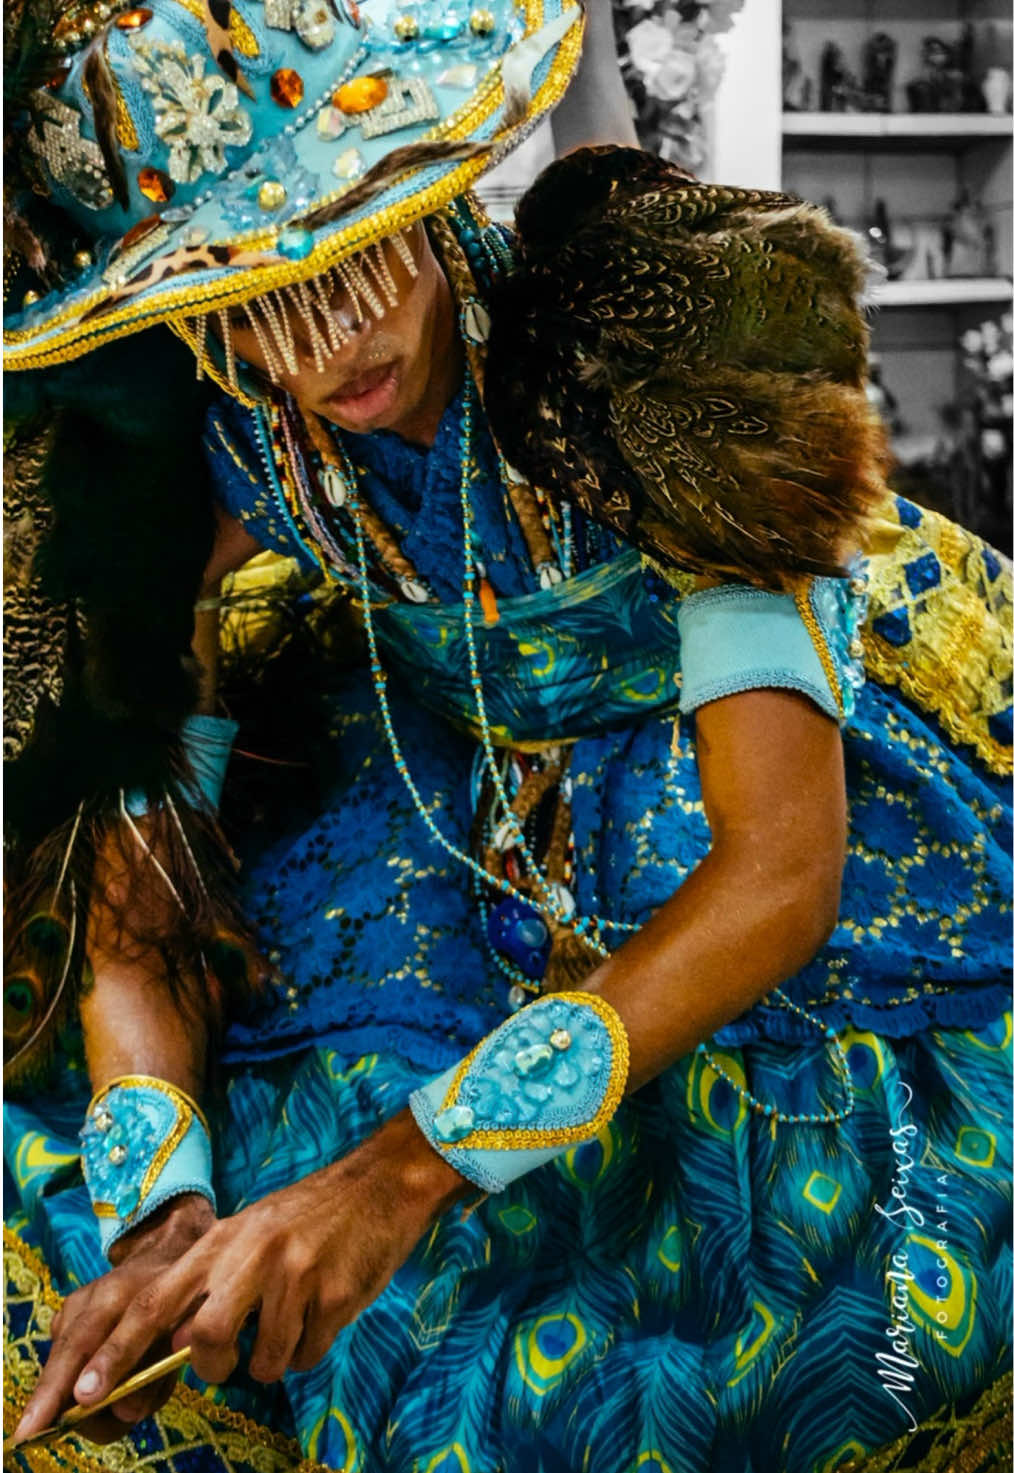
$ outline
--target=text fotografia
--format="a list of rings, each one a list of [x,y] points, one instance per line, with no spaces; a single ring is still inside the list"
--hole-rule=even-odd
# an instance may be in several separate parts
[[[886,1274],[891,1296],[891,1317],[885,1334],[890,1343],[890,1350],[877,1352],[878,1375],[886,1392],[904,1411],[910,1430],[916,1430],[918,1421],[905,1399],[911,1393],[919,1361],[912,1353],[912,1341],[917,1328],[909,1312],[910,1289],[914,1281],[907,1248],[892,1255],[890,1268]],[[912,1138],[918,1133],[914,1123],[906,1122],[890,1130],[895,1158],[895,1178],[891,1192],[891,1204],[887,1209],[875,1203],[875,1212],[906,1228],[923,1229],[927,1226],[925,1214],[908,1200],[908,1178],[916,1163],[910,1149]],[[936,1296],[948,1294],[951,1282],[949,1265],[944,1255],[947,1251],[946,1208],[939,1194],[935,1208]],[[943,1344],[943,1329],[948,1323],[948,1313],[942,1302],[935,1315],[937,1324],[933,1329],[934,1337]],[[941,1171],[936,1184],[946,1190],[949,1174]],[[905,1109],[912,1102],[913,1090],[902,1081],[907,1094]]]

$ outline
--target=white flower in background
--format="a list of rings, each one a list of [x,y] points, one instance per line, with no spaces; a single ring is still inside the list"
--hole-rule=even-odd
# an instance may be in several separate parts
[[[968,330],[960,338],[960,345],[962,349],[966,354],[973,355],[977,354],[982,350],[983,344],[982,334],[978,331],[974,330]]]
[[[1000,346],[1000,328],[995,322],[987,321],[982,323],[980,328],[984,350],[987,355],[991,355],[997,352]]]
[[[152,96],[156,133],[170,148],[168,172],[177,183],[193,183],[205,172],[221,174],[226,168],[225,146],[243,146],[251,139],[252,125],[249,115],[239,104],[237,87],[216,72],[206,77],[206,58],[199,53],[188,58],[182,44],[152,43],[135,47],[143,87]]]
[[[730,30],[734,23],[737,11],[741,8],[742,0],[707,0],[706,8],[701,17],[705,24],[708,31],[716,34]]]
[[[1014,335],[1014,314],[1006,313],[1001,317],[1001,327],[1004,333],[1009,337]]]
[[[993,460],[1003,458],[1006,452],[1006,441],[1002,432],[998,429],[990,427],[983,429],[981,437],[981,446],[983,457],[988,460]]]
[[[1008,394],[1001,397],[1001,411],[1004,416],[1009,419],[1014,418],[1014,395]]]
[[[697,75],[698,85],[706,97],[717,90],[724,69],[725,59],[720,47],[713,37],[708,36],[702,42],[697,55]]]
[[[661,21],[647,17],[631,29],[627,36],[627,42],[633,64],[639,73],[649,94],[661,101],[674,103],[683,101],[695,79],[696,69],[693,55],[676,47],[668,27]]]
[[[1002,350],[991,357],[987,364],[987,371],[991,379],[999,381],[1010,377],[1014,371],[1014,357],[1009,350]]]
[[[647,17],[631,28],[626,37],[627,44],[633,64],[637,70],[643,74],[658,67],[671,51],[673,44],[672,37],[668,28],[663,21],[652,17]]]

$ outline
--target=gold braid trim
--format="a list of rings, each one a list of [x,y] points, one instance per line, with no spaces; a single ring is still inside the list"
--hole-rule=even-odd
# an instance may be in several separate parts
[[[54,1445],[31,1448],[15,1455],[14,1464],[33,1473],[151,1473],[173,1465],[173,1459],[200,1447],[211,1453],[221,1473],[329,1473],[321,1463],[303,1457],[300,1445],[186,1385],[178,1384],[167,1404],[154,1417],[158,1446],[141,1451],[128,1437],[102,1448],[73,1433]],[[16,1231],[4,1226],[5,1305],[4,1370],[4,1403],[5,1427],[14,1427],[40,1374],[40,1348],[52,1339],[52,1322],[63,1302],[52,1286],[49,1271],[41,1256],[21,1240]]]
[[[845,716],[840,682],[824,632],[812,607],[811,596],[814,580],[808,577],[805,587],[794,595],[794,601],[801,618],[808,631],[833,695],[840,717]]]

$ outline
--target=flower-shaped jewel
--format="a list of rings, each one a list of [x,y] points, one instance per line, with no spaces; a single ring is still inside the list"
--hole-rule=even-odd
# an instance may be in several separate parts
[[[251,140],[252,124],[248,113],[239,105],[237,87],[218,74],[206,75],[206,59],[198,53],[188,58],[181,43],[150,43],[136,46],[137,66],[143,85],[153,99],[156,133],[170,148],[168,172],[177,183],[193,183],[205,173],[221,174],[227,167],[225,146],[241,147]]]
[[[281,135],[253,154],[221,188],[217,196],[223,217],[232,226],[239,229],[249,229],[264,223],[281,223],[308,211],[319,196],[319,176],[299,164],[292,138]],[[268,200],[276,197],[261,190],[265,181],[280,181],[284,183],[284,195],[273,209],[266,207]]]

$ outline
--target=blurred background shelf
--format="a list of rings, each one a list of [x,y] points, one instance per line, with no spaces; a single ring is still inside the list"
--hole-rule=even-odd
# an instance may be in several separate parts
[[[1010,138],[1014,132],[1014,120],[1010,115],[996,116],[984,113],[895,113],[889,114],[859,113],[782,112],[781,130],[784,138],[823,140],[846,139],[868,142],[936,139],[963,139]]]
[[[979,278],[948,278],[933,280],[905,280],[887,281],[877,288],[873,300],[878,307],[953,306],[981,303],[1010,303],[1012,291],[1012,280],[1001,277]]]

